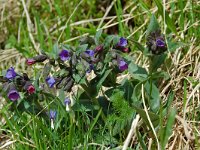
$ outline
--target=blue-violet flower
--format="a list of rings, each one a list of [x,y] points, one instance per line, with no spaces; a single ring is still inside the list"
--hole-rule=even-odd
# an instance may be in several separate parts
[[[127,46],[128,42],[127,39],[126,39],[122,37],[121,37],[118,43],[117,42],[117,46],[122,47],[123,47]]]
[[[71,110],[70,109],[71,100],[68,98],[67,97],[64,101],[65,107],[66,105],[66,110],[67,112]]]
[[[47,79],[46,77],[46,82],[47,82],[50,88],[52,88],[56,82],[54,78],[52,77],[48,77]]]
[[[85,53],[87,53],[90,57],[94,57],[95,52],[92,50],[86,50]]]
[[[11,89],[8,93],[7,95],[10,100],[14,101],[18,100],[20,96],[17,90],[13,89]]]
[[[161,39],[157,39],[156,41],[156,45],[159,47],[165,47],[165,42]]]
[[[12,67],[8,69],[5,76],[7,79],[11,79],[15,78],[17,74],[14,69],[13,67]]]
[[[118,63],[118,68],[119,66],[120,71],[122,71],[122,72],[128,69],[128,65],[124,60],[120,60]]]
[[[70,56],[70,54],[68,50],[62,50],[59,54],[60,59],[63,61],[69,60]]]
[[[49,115],[51,123],[51,128],[54,129],[54,121],[56,118],[57,112],[52,110],[50,110]]]

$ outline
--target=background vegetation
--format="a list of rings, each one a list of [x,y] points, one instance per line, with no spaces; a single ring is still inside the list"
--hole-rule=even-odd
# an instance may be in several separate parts
[[[108,35],[115,34],[128,38],[131,51],[129,55],[135,58],[133,62],[148,70],[149,64],[148,58],[142,54],[140,47],[136,43],[130,41],[136,41],[142,45],[146,43],[145,36],[146,30],[149,24],[152,14],[155,14],[162,31],[172,42],[169,46],[167,58],[162,67],[165,72],[164,78],[159,79],[158,90],[161,104],[155,116],[149,118],[155,118],[159,116],[159,123],[158,128],[153,129],[149,127],[144,128],[141,120],[145,114],[145,109],[137,110],[137,114],[140,114],[140,118],[131,114],[133,108],[124,100],[123,93],[117,89],[110,98],[115,109],[114,113],[107,118],[105,125],[102,123],[101,112],[101,108],[93,114],[84,107],[78,115],[76,119],[76,123],[73,122],[73,113],[71,114],[62,109],[58,110],[59,114],[65,121],[64,130],[60,131],[51,129],[49,124],[42,120],[37,116],[33,116],[26,113],[14,115],[9,109],[10,104],[1,97],[0,124],[0,149],[92,149],[121,149],[126,144],[126,140],[131,128],[136,128],[136,132],[130,137],[129,149],[157,149],[159,144],[163,145],[167,149],[196,149],[200,148],[200,110],[200,47],[200,30],[199,26],[200,20],[199,14],[200,8],[200,2],[197,0],[171,0],[167,1],[153,0],[59,0],[20,0],[18,1],[12,0],[0,1],[0,70],[7,70],[10,66],[14,66],[17,71],[26,72],[30,75],[36,75],[41,66],[37,65],[31,68],[26,65],[26,58],[34,56],[42,51],[51,53],[56,42],[77,46],[79,43],[79,39],[88,35],[95,35],[98,29],[102,29],[104,38]],[[118,77],[118,83],[130,77],[130,72]],[[142,100],[140,104],[145,104]],[[150,121],[154,124],[154,119]]]

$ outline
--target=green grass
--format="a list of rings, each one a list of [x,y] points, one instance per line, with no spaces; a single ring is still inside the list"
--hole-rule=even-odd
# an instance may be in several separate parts
[[[19,59],[35,56],[38,52],[35,47],[40,51],[51,53],[56,42],[68,44],[76,47],[79,42],[80,36],[87,34],[93,36],[95,35],[102,19],[104,20],[100,27],[103,31],[102,37],[112,34],[118,34],[119,36],[128,37],[131,50],[130,56],[135,58],[131,61],[145,68],[149,65],[148,58],[141,53],[142,46],[131,41],[133,40],[145,46],[145,33],[153,12],[157,19],[161,28],[169,42],[168,47],[169,55],[162,66],[163,74],[166,79],[162,78],[151,85],[158,84],[157,88],[145,86],[146,98],[148,94],[153,97],[152,88],[157,92],[160,98],[159,102],[155,100],[151,107],[150,105],[147,112],[143,108],[141,86],[144,82],[136,85],[126,83],[126,89],[135,89],[129,92],[130,96],[126,93],[128,101],[124,100],[123,107],[118,106],[119,101],[124,98],[119,99],[121,92],[112,95],[115,110],[110,114],[99,107],[97,103],[95,105],[86,107],[82,106],[78,111],[66,112],[61,102],[55,108],[59,112],[55,123],[55,130],[50,129],[50,120],[41,117],[47,109],[34,115],[25,112],[20,114],[16,108],[10,109],[12,103],[1,98],[0,101],[4,101],[3,107],[0,110],[1,125],[0,130],[0,138],[6,135],[6,140],[0,141],[0,148],[5,148],[21,150],[27,149],[83,149],[87,150],[100,149],[121,149],[128,134],[131,126],[132,118],[139,114],[141,118],[133,138],[129,145],[129,149],[146,149],[149,147],[152,149],[157,149],[158,145],[156,141],[157,137],[162,150],[171,146],[175,149],[184,149],[189,141],[188,149],[196,149],[200,148],[199,133],[200,130],[199,125],[200,121],[199,112],[199,83],[200,49],[199,44],[200,40],[200,18],[199,16],[200,4],[198,0],[170,0],[164,5],[161,0],[130,0],[124,1],[116,0],[107,15],[108,16],[104,16],[112,1],[86,0],[81,1],[77,0],[63,0],[46,1],[40,0],[38,1],[31,1],[27,5],[28,11],[32,24],[30,25],[31,31],[28,30],[27,17],[24,13],[24,8],[21,1],[17,2],[21,5],[10,4],[10,2],[0,2],[0,10],[3,19],[0,19],[0,65],[1,71],[13,66],[19,71],[24,72],[28,71],[30,76],[39,74],[38,66],[30,69],[25,64],[25,59]],[[43,104],[48,108],[53,106],[55,99],[45,99]],[[146,113],[148,113],[154,128],[152,129],[147,118]],[[152,111],[156,102],[160,103],[158,110]],[[74,95],[75,101],[79,101],[79,93]],[[177,119],[176,115],[183,117],[183,122]],[[129,104],[136,101],[137,103],[131,106]],[[96,21],[91,19],[101,18]],[[14,141],[11,145],[8,141]],[[29,37],[31,33],[33,40]],[[122,79],[127,79],[123,75]],[[185,124],[187,129],[183,129]],[[137,109],[138,104],[141,108]],[[145,102],[148,103],[148,97]],[[156,137],[153,131],[155,129]],[[190,93],[194,93],[193,97]],[[185,137],[184,141],[181,137]],[[4,145],[8,142],[8,146]]]

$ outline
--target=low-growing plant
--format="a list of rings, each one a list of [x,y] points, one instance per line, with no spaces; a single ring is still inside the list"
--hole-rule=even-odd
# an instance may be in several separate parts
[[[71,45],[55,43],[51,52],[43,52],[36,56],[27,59],[27,65],[35,70],[34,76],[28,77],[27,73],[17,73],[13,66],[3,72],[1,77],[2,89],[2,94],[9,104],[8,112],[12,113],[11,122],[8,118],[6,120],[11,131],[16,131],[17,134],[13,133],[15,136],[19,136],[20,141],[25,137],[32,140],[35,144],[37,148],[45,149],[49,147],[54,149],[67,147],[71,149],[77,146],[77,142],[86,149],[89,148],[88,142],[94,141],[110,147],[115,147],[123,143],[122,137],[126,137],[130,128],[131,123],[138,113],[142,119],[140,124],[137,128],[137,138],[139,139],[140,145],[144,150],[148,147],[144,144],[148,134],[151,138],[156,139],[158,148],[164,149],[171,132],[171,130],[175,116],[175,109],[170,110],[170,105],[173,98],[173,94],[166,103],[162,104],[158,87],[161,78],[168,79],[167,73],[163,70],[158,71],[158,68],[163,68],[167,54],[170,41],[167,36],[162,34],[161,30],[155,17],[152,16],[146,35],[146,47],[130,39],[116,35],[108,35],[105,39],[102,35],[102,30],[97,31],[96,36],[88,36],[82,39],[77,47]],[[128,45],[133,44],[149,59],[149,68],[147,69],[136,64],[133,57],[127,54],[132,51]],[[43,142],[37,139],[36,131],[40,132],[42,137],[52,139],[45,146]],[[31,119],[33,123],[30,128],[26,127],[29,125],[20,124],[25,119]],[[16,127],[11,124],[12,120],[19,123],[19,127]],[[127,74],[122,80],[118,80],[122,74]],[[33,68],[37,63],[40,69]],[[74,131],[77,131],[77,135],[73,135]],[[156,143],[155,141],[153,147],[156,148]],[[7,118],[6,113],[3,117]],[[84,137],[78,136],[79,135],[84,135]],[[26,131],[22,129],[28,128]],[[93,137],[89,137],[92,133]],[[59,140],[63,141],[59,143]]]

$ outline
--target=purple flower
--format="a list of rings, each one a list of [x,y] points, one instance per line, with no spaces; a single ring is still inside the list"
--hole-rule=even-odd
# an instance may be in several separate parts
[[[117,42],[117,46],[122,47],[123,47],[127,46],[128,42],[127,39],[126,39],[122,37],[121,37],[118,43]]]
[[[55,111],[51,110],[50,109],[49,116],[51,120],[55,120],[56,118],[57,112]]]
[[[155,55],[159,55],[163,53],[167,50],[167,47],[164,37],[163,33],[162,35],[160,29],[159,29],[157,30],[156,30],[150,33],[149,34],[147,37],[146,42],[149,52]]]
[[[16,77],[17,73],[16,75],[16,72],[15,72],[13,67],[12,67],[8,69],[5,77],[8,79],[12,79]]]
[[[18,91],[14,89],[11,89],[8,93],[8,95],[7,95],[10,100],[14,101],[18,100],[20,96],[19,95]]]
[[[53,77],[48,77],[47,79],[46,77],[46,82],[47,82],[50,88],[52,88],[54,85],[56,81],[55,80]]]
[[[71,100],[67,97],[64,101],[64,103],[66,107],[66,111],[69,111],[70,109]]]
[[[120,71],[122,71],[122,72],[128,69],[128,65],[124,60],[120,60],[118,63],[118,68],[119,66]]]
[[[159,47],[165,47],[165,42],[161,39],[157,39],[156,41],[156,45]]]
[[[87,53],[90,57],[94,57],[95,52],[92,50],[86,50],[85,53]]]
[[[49,115],[51,123],[51,128],[54,129],[54,121],[56,118],[57,112],[52,110],[50,110]]]
[[[69,60],[70,56],[70,54],[68,50],[62,50],[59,54],[61,60],[64,61]]]

